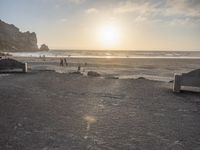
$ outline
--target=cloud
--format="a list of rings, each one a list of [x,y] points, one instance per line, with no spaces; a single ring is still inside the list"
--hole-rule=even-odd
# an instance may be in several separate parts
[[[176,18],[177,19],[174,19],[167,23],[171,26],[177,26],[181,27],[179,26],[190,27],[195,27],[197,24],[199,27],[200,21],[200,20],[196,19],[198,20],[190,18],[186,18],[182,19],[184,18],[180,19]]]
[[[81,4],[87,1],[88,0],[42,0],[45,1],[47,3],[51,2],[49,1],[56,3],[57,7],[59,7],[64,4],[68,3],[75,4]]]
[[[127,0],[129,1],[124,1],[120,2],[116,8],[114,10],[115,13],[131,13],[135,12],[140,13],[153,13],[157,11],[162,8],[163,8],[164,4],[163,2],[156,0],[158,1],[152,0],[147,0],[135,1]],[[161,5],[162,3],[162,7]]]
[[[117,13],[131,13],[148,14],[153,15],[157,14],[167,16],[181,16],[196,17],[200,17],[200,0],[166,0],[162,1],[156,0],[147,0],[135,1],[127,0],[129,1],[121,2],[120,2],[119,6],[114,9],[114,12]]]
[[[104,14],[104,12],[110,14],[114,17],[121,15],[122,16],[127,16],[127,18],[132,17],[132,20],[137,23],[146,23],[155,22],[159,21],[159,23],[168,24],[173,26],[178,25],[184,25],[186,26],[190,24],[193,25],[199,25],[200,21],[200,0],[118,0],[114,4],[110,4],[111,1],[104,1],[104,0],[97,2],[91,4],[91,2],[87,0],[57,0],[59,1],[76,4],[81,4],[87,2],[87,9],[83,8],[84,9],[80,12],[84,12],[87,14]],[[56,7],[58,7],[62,6],[62,5],[58,3]],[[64,20],[61,22],[65,22],[68,20]]]
[[[147,21],[147,18],[142,16],[137,16],[139,17],[136,17],[134,21],[138,23]]]
[[[86,10],[86,13],[91,14],[97,13],[98,11],[98,9],[94,8],[90,8]]]
[[[146,8],[144,7],[147,7],[147,3],[145,3],[142,5],[140,5],[140,4],[129,1],[125,1],[127,2],[121,2],[118,7],[117,6],[114,10],[115,13],[126,13],[139,12],[143,10],[143,12]]]
[[[198,0],[178,0],[180,1],[174,0],[167,0],[167,6],[168,6],[166,10],[166,13],[165,14],[170,16],[171,15],[183,16],[190,17],[200,17],[200,1]]]
[[[68,19],[64,18],[60,19],[61,20],[59,21],[64,23],[68,21]]]
[[[66,0],[69,2],[77,4],[80,4],[86,1],[87,0]]]
[[[116,14],[122,14],[126,15],[127,14],[131,14],[133,18],[137,22],[151,21],[158,20],[165,22],[167,21],[172,22],[170,21],[174,22],[171,24],[189,24],[191,20],[195,20],[193,19],[200,20],[200,0],[162,0],[164,1],[156,0],[142,0],[138,1],[134,0],[126,0],[128,1],[123,1],[119,2],[117,6],[112,11]],[[190,24],[194,24],[194,23],[198,24],[199,22],[200,21],[196,21]]]

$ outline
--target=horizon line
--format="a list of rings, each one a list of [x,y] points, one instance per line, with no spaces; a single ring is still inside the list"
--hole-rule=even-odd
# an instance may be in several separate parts
[[[200,48],[198,51],[198,49],[188,50],[172,50],[174,49],[170,50],[160,50],[156,49],[156,50],[151,49],[153,50],[138,49],[82,49],[68,48],[61,48],[63,49],[59,48],[53,48],[51,49],[50,47],[50,50],[64,50],[62,51],[68,50],[72,50],[77,51],[75,50],[80,51],[174,51],[187,52],[191,52],[195,51],[200,52]]]

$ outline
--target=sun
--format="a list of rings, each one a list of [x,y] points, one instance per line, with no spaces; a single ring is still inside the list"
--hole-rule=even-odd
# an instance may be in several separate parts
[[[108,25],[106,25],[102,27],[99,29],[99,33],[98,35],[103,47],[107,48],[114,47],[118,43],[120,36],[119,28],[117,26],[110,24]]]

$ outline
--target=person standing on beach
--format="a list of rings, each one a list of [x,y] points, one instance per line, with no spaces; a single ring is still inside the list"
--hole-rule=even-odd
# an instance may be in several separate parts
[[[47,56],[43,55],[43,61],[46,61],[46,57]]]
[[[67,67],[68,65],[66,58],[64,58],[64,62]]]
[[[80,72],[81,68],[81,67],[80,63],[78,66],[78,70],[76,71]]]
[[[63,66],[64,65],[63,60],[64,59],[60,58],[60,66]]]

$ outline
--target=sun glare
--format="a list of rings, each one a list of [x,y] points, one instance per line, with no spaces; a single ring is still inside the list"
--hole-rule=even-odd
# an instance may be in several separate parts
[[[118,42],[120,37],[119,33],[119,29],[116,26],[112,25],[106,25],[108,26],[103,26],[99,31],[99,38],[104,47],[108,48],[111,47],[115,46]]]

